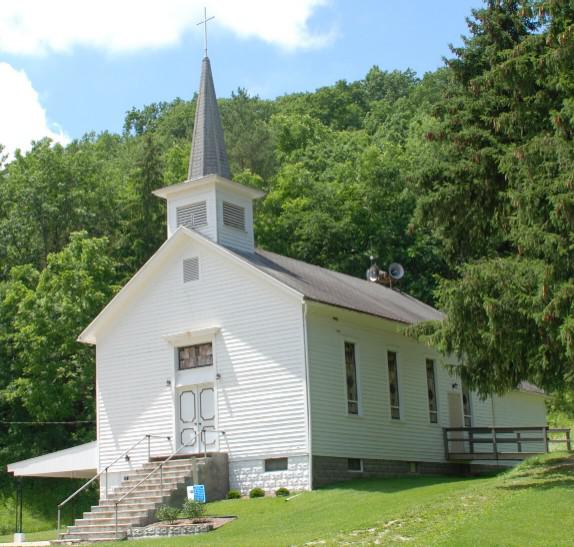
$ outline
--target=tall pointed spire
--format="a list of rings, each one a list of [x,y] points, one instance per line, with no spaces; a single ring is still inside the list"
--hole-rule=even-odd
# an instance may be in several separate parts
[[[188,179],[195,179],[214,174],[230,179],[231,175],[225,145],[223,131],[214,86],[209,58],[205,56],[202,62],[201,76],[199,93],[196,106],[195,121],[189,166]]]

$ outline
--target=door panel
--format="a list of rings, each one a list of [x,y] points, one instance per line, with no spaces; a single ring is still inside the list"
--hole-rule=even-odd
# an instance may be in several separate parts
[[[215,431],[216,415],[216,403],[213,385],[207,384],[190,386],[178,392],[179,408],[179,415],[178,422],[180,446],[185,446],[182,452],[191,453],[197,453],[205,451],[216,451],[218,447],[218,435]]]
[[[450,427],[457,428],[463,427],[463,414],[461,393],[456,392],[448,392],[449,421]],[[450,451],[452,452],[459,453],[464,451],[464,441],[450,441]],[[450,439],[464,439],[464,432],[450,432]]]

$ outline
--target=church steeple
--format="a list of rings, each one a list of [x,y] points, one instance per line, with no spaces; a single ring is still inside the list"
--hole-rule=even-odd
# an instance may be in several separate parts
[[[225,147],[224,138],[215,92],[209,59],[206,54],[202,62],[201,78],[195,116],[195,122],[187,180],[153,191],[154,195],[167,200],[167,226],[168,238],[183,226],[200,234],[218,244],[243,252],[254,253],[253,201],[266,195],[261,190],[232,181]],[[204,25],[211,19],[205,13]]]
[[[227,179],[231,179],[231,175],[225,146],[223,130],[221,123],[209,58],[205,56],[202,62],[200,86],[196,107],[195,120],[191,152],[189,164],[188,179],[192,180],[204,177],[208,175],[218,175]]]

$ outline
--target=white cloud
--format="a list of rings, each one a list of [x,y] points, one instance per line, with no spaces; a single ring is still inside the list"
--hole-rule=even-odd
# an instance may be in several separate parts
[[[217,17],[217,24],[244,38],[258,38],[266,42],[288,49],[322,47],[334,38],[334,32],[315,33],[309,29],[309,20],[317,8],[328,4],[330,0],[206,0],[93,0],[3,0],[0,12],[0,50],[12,54],[39,54],[51,52],[66,52],[77,46],[92,47],[112,52],[127,52],[145,48],[154,48],[172,45],[178,42],[185,31],[196,28],[196,23],[202,17],[204,4],[208,9],[208,14]]]
[[[32,140],[38,140],[47,136],[57,142],[64,144],[70,140],[61,130],[52,130],[48,125],[45,111],[40,102],[38,94],[25,72],[17,70],[7,63],[0,61],[0,143],[6,147],[5,151],[12,155],[16,148],[26,151],[30,149]]]

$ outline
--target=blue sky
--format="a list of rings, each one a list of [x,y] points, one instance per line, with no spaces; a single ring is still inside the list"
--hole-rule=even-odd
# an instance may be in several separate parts
[[[38,0],[3,0],[4,15],[0,15],[0,106],[0,140],[10,148],[24,145],[14,139],[38,138],[42,132],[64,141],[79,137],[87,131],[121,130],[125,112],[133,106],[140,107],[150,102],[171,100],[176,97],[190,98],[197,88],[203,48],[202,30],[194,24],[200,17],[205,1],[216,18],[209,26],[209,50],[218,96],[225,97],[240,86],[266,99],[296,91],[313,90],[341,79],[360,80],[374,64],[385,70],[412,68],[421,75],[442,65],[442,57],[449,54],[448,43],[461,44],[460,36],[467,32],[465,19],[473,9],[482,5],[481,0],[288,0],[245,0],[239,4],[230,0],[205,0],[121,1],[101,0],[96,5],[88,1],[52,0],[49,11],[38,13]],[[22,118],[31,126],[28,136],[21,122]],[[82,10],[70,8],[80,3]],[[42,130],[41,112],[45,118]]]

